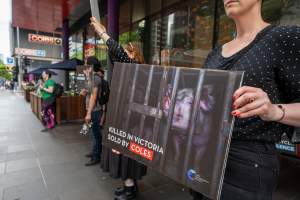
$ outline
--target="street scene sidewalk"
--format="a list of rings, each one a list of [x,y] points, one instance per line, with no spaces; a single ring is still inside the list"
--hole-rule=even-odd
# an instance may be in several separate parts
[[[117,186],[121,186],[122,181],[112,179],[100,169],[99,165],[92,167],[85,167],[84,164],[88,159],[83,156],[90,151],[90,143],[91,139],[87,136],[81,136],[79,132],[81,124],[66,124],[59,126],[50,132],[44,133],[40,132],[43,128],[40,122],[31,111],[29,104],[24,101],[24,97],[21,94],[1,91],[0,94],[0,194],[0,200],[109,200],[113,199],[113,191]],[[179,200],[190,199],[187,190],[166,178],[162,176],[150,171],[143,181],[139,184],[141,193],[138,199],[147,200],[154,199]]]

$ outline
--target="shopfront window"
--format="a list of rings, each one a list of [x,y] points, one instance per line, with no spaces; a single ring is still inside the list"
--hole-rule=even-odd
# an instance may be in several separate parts
[[[300,15],[300,0],[266,0],[264,1],[263,10],[263,16],[265,20],[273,24],[280,25],[300,25],[300,19],[299,21]]]
[[[96,53],[95,53],[97,58],[101,63],[102,66],[106,69],[107,69],[107,59],[108,55],[107,57],[108,52],[107,51],[107,47],[103,40],[98,37],[96,39]]]
[[[83,32],[81,31],[76,33],[69,38],[70,46],[69,52],[70,58],[76,58],[82,60],[83,58]]]
[[[167,15],[163,16],[162,27],[162,34],[161,64],[164,65],[170,65],[192,67],[201,67],[204,61],[212,47],[213,26],[214,20],[214,1],[196,0],[188,1],[188,2],[175,11]]]
[[[300,0],[265,0],[263,6],[263,18],[268,22],[277,25],[300,25]],[[236,35],[234,22],[226,16],[223,5],[223,1],[219,0],[219,15],[218,40],[218,44],[223,44],[233,39]]]
[[[86,31],[86,38],[84,44],[84,58],[86,59],[91,56],[95,56],[96,54],[96,48],[95,33],[94,29],[90,26],[87,26]]]
[[[146,53],[148,62],[151,64],[155,64],[159,65],[161,62],[160,63],[161,39],[161,30],[162,22],[160,17],[158,17],[156,18],[150,19],[148,23],[149,25],[149,32],[146,32],[146,34],[149,34],[147,38],[146,36],[145,43],[147,43],[148,47],[144,53]]]

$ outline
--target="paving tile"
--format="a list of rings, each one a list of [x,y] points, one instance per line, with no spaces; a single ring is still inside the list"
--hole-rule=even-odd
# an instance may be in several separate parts
[[[20,185],[25,184],[28,182],[35,181],[33,180],[41,179],[43,178],[39,168],[30,168],[32,169],[27,169],[10,173],[5,173],[4,175],[0,176],[0,188],[5,188]]]
[[[15,152],[14,153],[10,153],[6,154],[6,161],[10,161],[19,160],[23,159],[36,158],[36,156],[37,156],[35,151],[31,149],[28,150]]]
[[[8,146],[8,153],[12,153],[19,152],[29,150],[33,149],[32,148],[32,146],[28,144],[26,145],[12,145]]]
[[[25,159],[12,161],[8,161],[6,164],[6,173],[15,172],[13,171],[18,171],[26,169],[34,168],[38,167],[37,159],[33,158],[29,158],[31,159]]]
[[[4,189],[3,200],[17,200],[15,199],[22,200],[44,200],[53,198],[51,196],[51,195],[46,188],[43,182],[44,181],[40,179],[32,182],[28,182],[25,184],[11,187],[7,188]]]
[[[4,174],[5,172],[5,163],[4,162],[0,162],[0,176]]]

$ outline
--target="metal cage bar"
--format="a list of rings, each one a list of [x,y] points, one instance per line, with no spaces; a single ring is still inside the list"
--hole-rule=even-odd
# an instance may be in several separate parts
[[[169,111],[167,121],[166,127],[163,133],[163,137],[162,141],[165,143],[161,145],[163,146],[164,151],[167,147],[168,140],[169,136],[169,133],[172,123],[174,111],[176,100],[176,96],[178,88],[180,75],[181,71],[181,68],[176,68],[174,80],[174,84],[171,97],[171,102]],[[160,170],[163,171],[165,166],[166,156],[166,154],[165,154],[161,157],[160,166]]]
[[[163,73],[160,84],[159,94],[157,100],[156,115],[158,115],[163,112],[161,109],[161,101],[165,91],[165,89],[167,85],[168,72],[169,72],[165,66],[163,72]],[[152,139],[154,143],[157,143],[159,133],[160,119],[161,118],[155,118],[155,120],[153,130],[153,137]]]
[[[146,90],[146,94],[144,100],[144,106],[148,106],[149,100],[151,89],[152,82],[153,78],[154,66],[151,66],[149,74],[148,79]],[[142,135],[144,129],[146,116],[145,114],[142,114],[141,119],[139,130]]]
[[[199,70],[199,74],[196,92],[194,99],[192,110],[192,112],[188,134],[187,141],[186,149],[184,159],[184,165],[182,173],[182,181],[184,182],[186,179],[186,173],[188,170],[188,166],[189,164],[192,145],[193,136],[195,129],[197,117],[197,112],[199,111],[198,107],[199,108],[200,99],[202,91],[202,87],[204,80],[205,72],[201,70],[200,72]]]
[[[132,111],[131,109],[130,111],[130,104],[132,104],[133,103],[135,91],[137,79],[138,77],[139,68],[138,65],[135,65],[135,70],[134,74],[133,81],[130,93],[129,107],[126,119],[125,128],[125,130],[128,130],[129,123]]]

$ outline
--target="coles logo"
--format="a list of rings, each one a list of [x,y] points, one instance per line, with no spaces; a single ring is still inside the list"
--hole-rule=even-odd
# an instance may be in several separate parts
[[[29,42],[33,42],[45,44],[52,45],[58,45],[58,46],[62,45],[62,40],[61,38],[45,36],[36,34],[29,34],[28,36],[28,40]]]
[[[130,151],[136,154],[141,156],[142,157],[152,161],[153,159],[153,151],[143,147],[133,142],[130,142],[129,148],[129,152]]]

